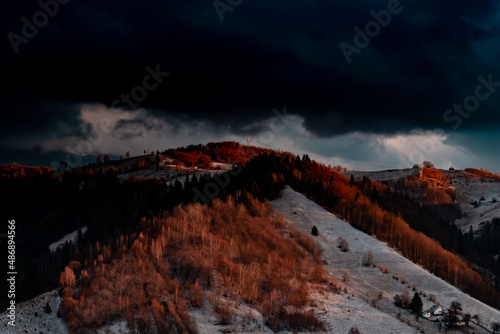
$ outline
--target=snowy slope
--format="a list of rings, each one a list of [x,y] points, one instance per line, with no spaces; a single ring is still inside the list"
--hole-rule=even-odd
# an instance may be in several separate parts
[[[16,305],[16,318],[15,327],[6,325],[9,320],[5,313],[0,314],[0,333],[47,333],[66,334],[68,331],[64,322],[61,318],[57,317],[57,313],[61,300],[56,291],[50,291],[25,302]],[[51,309],[50,314],[45,312],[45,308],[48,302]]]
[[[453,222],[465,232],[468,232],[470,226],[472,226],[474,231],[479,231],[482,227],[481,223],[485,221],[490,221],[494,218],[500,218],[500,181],[488,178],[482,179],[476,175],[459,170],[450,171],[448,170],[442,170],[446,175],[448,179],[452,179],[452,184],[448,186],[455,191],[458,203],[460,207],[463,217]],[[349,178],[352,174],[356,179],[365,176],[369,178],[373,181],[388,182],[400,180],[407,176],[418,175],[418,168],[410,168],[408,169],[401,169],[370,172],[356,171],[350,171],[343,174]],[[475,206],[471,204],[475,201],[479,202],[479,206]],[[496,202],[492,199],[497,198]]]
[[[350,177],[352,174],[355,179],[365,176],[369,178],[373,181],[383,182],[384,181],[398,180],[408,176],[419,175],[419,168],[407,168],[405,169],[395,169],[379,171],[350,171],[343,173],[345,176]]]
[[[331,274],[330,280],[337,283],[346,292],[334,293],[326,286],[316,286],[312,295],[314,311],[325,324],[329,333],[347,334],[350,328],[357,327],[362,334],[413,333],[438,333],[438,328],[435,323],[421,319],[417,322],[413,315],[396,307],[393,302],[394,295],[407,291],[413,294],[412,287],[428,296],[432,294],[436,295],[437,302],[445,307],[455,300],[461,303],[465,312],[481,314],[482,324],[488,327],[492,321],[500,321],[500,312],[472,298],[408,260],[382,242],[355,229],[350,225],[287,186],[280,198],[272,202],[273,207],[284,214],[288,223],[309,233],[314,224],[318,227],[320,236],[314,238],[322,247],[326,270]],[[55,290],[18,305],[17,329],[10,333],[67,333],[64,322],[56,316],[60,300]],[[219,325],[213,310],[208,304],[205,308],[192,310],[191,314],[198,328],[200,334],[207,334],[224,332],[239,333],[272,333],[265,325],[261,314],[247,305],[240,305],[239,309],[234,311],[234,323],[226,326]],[[125,321],[118,321],[99,329],[96,333],[131,333]],[[374,255],[374,263],[389,268],[389,273],[384,273],[377,268],[362,266],[362,257],[369,251]],[[341,252],[336,245],[338,237],[344,238],[349,243],[350,249],[347,253]],[[464,331],[455,330],[450,333],[489,333],[480,327],[473,325]],[[5,313],[0,315],[0,333],[5,333],[7,320]],[[425,310],[434,304],[427,297],[422,297]],[[44,313],[44,308],[47,302],[52,308],[51,314]],[[393,279],[393,275],[397,275],[399,280]],[[405,284],[400,283],[402,279],[406,280]],[[401,312],[400,319],[396,316]]]
[[[454,173],[453,185],[457,194],[457,198],[460,204],[464,217],[456,221],[455,224],[463,229],[466,233],[471,225],[475,231],[481,228],[481,222],[486,221],[491,221],[491,219],[496,217],[500,218],[500,183],[498,180],[486,179],[482,180],[479,178],[466,177],[465,173]],[[479,203],[478,208],[471,204],[475,201]],[[496,198],[498,201],[494,203],[493,198]]]
[[[427,295],[434,294],[437,298],[437,302],[447,308],[454,299],[461,303],[465,312],[481,315],[483,323],[489,325],[492,321],[500,321],[500,311],[488,306],[464,293],[405,258],[384,243],[363,233],[290,188],[286,186],[280,198],[272,202],[273,207],[281,211],[290,223],[309,233],[314,224],[318,228],[320,236],[315,239],[321,244],[330,273],[341,279],[343,274],[347,275],[349,281],[345,283],[356,297],[369,302],[382,292],[383,298],[378,307],[386,318],[382,318],[375,310],[356,304],[351,309],[351,320],[355,322],[362,333],[389,333],[392,329],[397,333],[403,332],[394,328],[398,321],[395,317],[398,311],[392,304],[393,296],[407,290],[413,295],[413,285]],[[375,263],[389,268],[389,274],[382,273],[378,268],[362,266],[362,258],[368,251],[373,254]],[[349,244],[350,250],[345,253],[340,251],[337,246],[338,237],[344,238]],[[341,322],[342,316],[338,312],[325,317],[331,323]],[[434,304],[427,298],[422,298],[425,310]],[[417,325],[411,317],[412,327],[426,326],[422,321]],[[427,333],[436,331],[436,326],[430,322],[431,328]],[[402,278],[407,280],[406,284],[401,283]],[[340,307],[338,302],[331,307]],[[393,279],[393,275],[397,275],[399,280]],[[475,328],[479,334],[481,328]],[[380,323],[378,319],[385,319]]]
[[[67,242],[70,241],[68,242],[76,243],[76,242],[78,235],[78,230],[76,230],[71,233],[67,234],[59,240],[49,245],[49,248],[51,252],[53,252],[59,247],[63,245]],[[81,228],[82,232],[82,235],[86,233],[87,229],[87,227],[83,227]]]

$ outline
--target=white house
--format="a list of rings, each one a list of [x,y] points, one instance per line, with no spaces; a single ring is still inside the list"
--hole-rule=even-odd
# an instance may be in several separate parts
[[[441,315],[443,314],[443,310],[441,306],[439,305],[434,305],[426,312],[430,312],[432,316],[433,315]]]

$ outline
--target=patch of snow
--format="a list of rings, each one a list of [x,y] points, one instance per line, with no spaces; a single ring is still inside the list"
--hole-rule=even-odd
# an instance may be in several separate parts
[[[8,326],[9,319],[6,312],[0,314],[0,333],[45,333],[70,334],[64,320],[56,316],[59,308],[62,298],[58,296],[58,292],[55,290],[50,292],[45,293],[25,302],[16,305],[16,316],[15,327]],[[46,314],[45,309],[47,303],[50,305],[51,312]]]
[[[67,234],[59,240],[55,242],[50,244],[49,247],[50,251],[53,252],[58,248],[68,242],[76,243],[78,236],[78,231],[80,230],[75,230],[74,232]],[[87,227],[83,227],[81,228],[82,232],[82,235],[86,233],[87,229]]]
[[[233,168],[233,164],[229,163],[213,162],[211,162],[209,163],[210,167],[215,168],[219,168],[225,170],[231,170]]]
[[[221,333],[221,331],[226,330],[231,333],[249,334],[252,333],[258,334],[269,333],[274,333],[265,325],[265,321],[261,313],[255,309],[246,305],[242,304],[232,310],[232,324],[228,325],[220,325],[213,308],[206,303],[205,307],[198,309],[192,309],[190,313],[197,327],[199,334],[204,334]]]
[[[126,320],[121,320],[108,325],[106,325],[97,330],[97,334],[133,334],[133,333],[129,328]]]

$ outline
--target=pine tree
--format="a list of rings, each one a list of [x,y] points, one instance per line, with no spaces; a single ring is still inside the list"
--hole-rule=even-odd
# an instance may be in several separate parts
[[[45,307],[44,308],[45,313],[50,314],[51,314],[52,310],[48,302],[47,302]]]
[[[468,237],[472,240],[474,236],[473,228],[474,227],[470,226],[468,234]]]
[[[410,308],[410,310],[418,315],[421,314],[423,308],[423,304],[421,299],[418,293],[416,291],[411,301]]]
[[[77,238],[77,245],[80,246],[82,245],[83,237],[83,233],[81,228],[78,229]]]
[[[318,230],[315,224],[312,229],[311,234],[314,236],[318,236],[319,234]]]

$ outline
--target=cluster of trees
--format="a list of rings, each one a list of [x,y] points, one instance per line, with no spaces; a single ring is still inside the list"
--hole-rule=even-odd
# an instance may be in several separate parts
[[[410,177],[403,181],[391,186],[370,181],[366,176],[362,179],[354,180],[353,183],[364,195],[369,197],[372,202],[376,202],[379,206],[385,210],[401,216],[409,225],[413,229],[421,232],[439,242],[445,249],[461,255],[476,264],[491,271],[497,275],[500,275],[500,264],[492,257],[500,252],[500,220],[492,219],[491,224],[485,223],[485,232],[474,239],[472,230],[465,234],[453,224],[446,220],[444,220],[431,208],[425,205],[421,205],[417,202],[411,199],[408,194],[403,191],[410,189],[411,185],[407,183],[417,177]],[[437,169],[436,172],[443,173]]]
[[[422,176],[416,175],[407,176],[401,181],[396,181],[393,188],[417,200],[423,205],[430,206],[434,205],[453,204],[455,203],[456,195],[452,187],[448,186],[448,177],[443,171],[431,168],[422,168]]]
[[[423,308],[423,303],[418,293],[416,291],[414,294],[413,298],[410,298],[410,295],[408,291],[405,291],[401,294],[396,294],[394,297],[394,302],[396,306],[407,309],[419,316],[421,315]]]
[[[468,168],[464,169],[464,172],[474,175],[478,177],[482,180],[486,180],[491,179],[496,180],[500,180],[500,175],[496,174],[493,173],[488,170],[482,169],[484,168],[479,169],[471,168]]]
[[[456,327],[462,320],[467,327],[471,320],[475,320],[478,324],[479,322],[480,316],[477,314],[473,316],[469,313],[462,313],[463,309],[461,304],[457,301],[452,301],[448,309],[444,312],[444,316],[442,320],[445,325],[449,328]],[[394,302],[396,306],[407,309],[416,315],[417,317],[421,316],[423,309],[423,304],[419,294],[415,291],[413,298],[410,299],[410,295],[408,291],[406,291],[401,294],[396,294],[394,297]],[[492,327],[493,331],[495,331],[494,327],[496,323],[492,323]]]
[[[36,167],[24,166],[16,164],[4,164],[0,166],[0,178],[3,182],[20,183],[40,182],[44,179],[44,175],[52,171],[52,169],[47,167]]]
[[[211,157],[207,155],[202,151],[196,150],[198,151],[193,151],[188,153],[176,150],[170,150],[165,153],[173,158],[183,163],[188,167],[192,167],[196,165],[208,165],[212,161]]]
[[[165,183],[152,180],[140,180],[136,182],[119,183],[115,170],[110,168],[105,172],[95,164],[58,172],[46,167],[30,167],[12,164],[0,165],[0,186],[5,195],[1,204],[8,209],[0,212],[3,221],[15,219],[17,232],[16,237],[17,251],[16,268],[18,273],[16,298],[18,302],[31,298],[56,286],[59,273],[70,260],[77,258],[76,253],[89,242],[101,241],[107,238],[137,232],[139,217],[151,215],[161,209],[168,210],[181,203],[192,202],[194,195],[192,190],[196,187],[203,189],[205,184],[212,181],[209,177],[188,181],[184,188],[178,181],[170,186]],[[89,227],[84,238],[79,240],[79,246],[67,244],[52,253],[48,250],[49,244],[84,226]],[[0,307],[7,307],[6,300],[1,299]]]
[[[272,198],[278,195],[281,188],[284,184],[289,184],[296,190],[304,193],[311,197],[315,202],[342,216],[355,227],[386,242],[391,246],[400,250],[402,254],[414,262],[420,264],[433,273],[475,297],[495,307],[500,307],[500,295],[493,286],[485,282],[480,275],[468,267],[458,256],[442,247],[440,243],[422,233],[412,229],[400,214],[385,210],[375,201],[378,195],[371,198],[363,193],[355,184],[350,184],[349,179],[314,161],[305,156],[302,159],[289,154],[279,154],[273,153],[258,156],[247,163],[246,167],[239,177],[243,187],[258,196]],[[391,189],[387,187],[384,192],[391,193]]]
[[[150,217],[160,210],[170,210],[179,204],[193,202],[195,197],[194,188],[203,191],[206,184],[213,182],[212,176],[194,177],[186,181],[184,185],[177,181],[169,185],[165,180],[131,180],[121,184],[116,176],[119,172],[110,168],[105,172],[94,164],[61,172],[45,167],[29,167],[17,165],[0,165],[0,186],[5,195],[2,204],[10,210],[3,210],[0,214],[4,221],[15,219],[18,232],[16,235],[17,253],[16,269],[19,274],[16,282],[18,289],[17,298],[18,302],[31,298],[57,286],[57,277],[69,260],[78,259],[78,255],[88,243],[102,241],[122,235],[139,232],[138,222],[142,216]],[[64,245],[53,253],[49,252],[49,244],[84,226],[88,227],[86,235],[78,241],[78,245],[68,244]],[[0,300],[0,307],[7,306],[6,300]],[[228,192],[221,190],[221,196],[227,196]]]
[[[233,310],[243,302],[260,310],[273,330],[323,330],[325,325],[305,309],[310,305],[308,283],[326,283],[318,246],[307,234],[287,227],[283,216],[273,211],[269,204],[263,204],[247,193],[237,201],[230,196],[226,201],[216,199],[208,206],[197,203],[183,208],[179,206],[171,212],[163,212],[149,219],[143,218],[141,222],[141,233],[128,236],[122,236],[104,245],[97,243],[90,245],[85,251],[85,259],[82,264],[73,262],[61,273],[60,284],[63,288],[63,314],[72,330],[79,328],[94,329],[114,319],[126,318],[130,328],[143,331],[157,326],[161,333],[197,333],[189,317],[188,306],[201,307],[208,304],[217,312],[220,322],[231,323]]]
[[[60,175],[50,169],[3,165],[0,169],[0,184],[3,190],[10,195],[3,202],[9,209],[9,218],[2,212],[6,220],[15,216],[20,232],[16,237],[19,244],[18,271],[19,300],[30,298],[56,285],[58,275],[70,260],[78,260],[84,265],[86,250],[97,241],[105,244],[123,235],[139,234],[142,230],[138,223],[143,216],[150,219],[162,210],[170,210],[182,203],[191,203],[198,199],[194,190],[203,191],[206,185],[215,182],[211,176],[195,177],[186,181],[184,185],[177,181],[170,185],[163,181],[149,180],[139,180],[120,183],[112,169],[104,173],[89,166],[70,170]],[[475,297],[499,308],[500,299],[496,291],[450,251],[461,253],[478,263],[485,256],[473,252],[474,246],[468,236],[463,236],[460,231],[401,193],[381,184],[365,179],[351,181],[330,168],[312,161],[306,154],[302,157],[230,143],[214,143],[206,145],[199,145],[178,149],[184,153],[201,152],[212,159],[233,161],[249,159],[240,174],[234,175],[225,174],[231,182],[219,190],[216,197],[224,199],[232,195],[238,203],[253,194],[260,201],[276,198],[285,184],[291,185],[295,190],[305,193],[319,204],[342,216],[354,226],[387,242],[415,262],[421,264],[437,275],[460,287]],[[53,254],[48,252],[48,244],[85,225],[89,228],[85,236],[81,238],[78,245],[66,245]],[[425,234],[439,241],[434,241]]]
[[[478,250],[483,254],[488,254],[492,256],[500,253],[500,218],[496,217],[489,220],[485,220],[482,229],[475,239],[472,238],[474,234],[471,226],[467,235],[468,239],[473,240],[474,247]]]
[[[209,143],[206,145],[190,145],[186,147],[177,148],[164,151],[163,154],[171,156],[186,164],[188,166],[193,166],[203,164],[207,164],[211,161],[233,163],[244,165],[247,160],[256,155],[265,152],[270,153],[272,150],[255,147],[245,146],[235,142],[229,141],[227,142]]]

